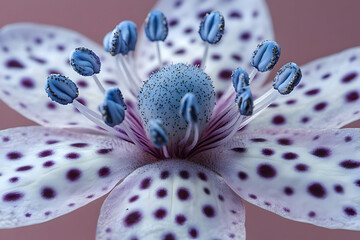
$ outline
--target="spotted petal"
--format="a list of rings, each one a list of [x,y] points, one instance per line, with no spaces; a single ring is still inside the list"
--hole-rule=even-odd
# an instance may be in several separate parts
[[[114,138],[99,135],[83,134],[72,131],[68,131],[38,127],[25,127],[0,131],[0,157],[1,161],[0,174],[0,228],[10,228],[34,224],[47,221],[76,209],[102,196],[111,190],[115,184],[135,168],[142,161],[147,158],[136,153],[139,158],[135,157],[135,152],[133,145],[119,141]]]
[[[231,1],[215,0],[208,1],[196,0],[192,1],[176,0],[161,0],[154,8],[154,9],[163,11],[168,18],[169,28],[169,34],[165,42],[160,44],[163,61],[169,63],[173,63],[182,62],[192,64],[199,64],[202,58],[205,46],[200,37],[198,31],[200,23],[203,17],[207,12],[216,11],[220,11],[223,15],[225,19],[225,32],[219,44],[211,45],[209,51],[209,56],[206,65],[206,71],[211,77],[214,82],[215,87],[219,93],[231,84],[230,76],[232,71],[236,68],[240,66],[249,71],[251,71],[250,61],[251,53],[262,40],[274,38],[270,16],[265,1],[261,0],[235,0]],[[144,77],[158,67],[156,48],[155,43],[149,41],[143,32],[137,54],[138,65]],[[253,84],[261,84],[266,78],[267,74],[259,74],[257,80]]]
[[[360,72],[359,68],[360,62],[360,47],[356,47],[331,56],[316,60],[302,67],[303,79],[297,88],[289,95],[280,98],[275,102],[257,118],[247,126],[247,130],[253,130],[258,129],[258,126],[270,126],[276,128],[303,128],[324,129],[339,128],[360,118]]]
[[[244,199],[263,208],[276,213],[284,217],[329,228],[338,228],[360,230],[360,150],[359,146],[360,136],[360,129],[324,130],[271,130],[264,130],[251,134],[238,136],[224,151],[215,153],[208,159],[213,159],[214,168],[222,175],[229,186]]]
[[[182,160],[168,160],[145,166],[137,170],[127,177],[119,186],[114,189],[106,200],[102,208],[98,224],[97,235],[97,240],[114,239],[164,239],[168,240],[183,239],[245,239],[244,216],[244,209],[240,199],[223,181],[220,177],[213,172],[201,166]]]
[[[63,106],[58,105],[50,100],[45,92],[44,88],[47,77],[50,73],[60,73],[70,77],[79,87],[80,95],[78,99],[90,108],[94,110],[98,110],[98,105],[102,102],[103,96],[91,77],[84,77],[73,71],[69,63],[69,56],[72,50],[80,46],[86,47],[93,50],[101,58],[102,64],[102,68],[99,77],[103,82],[105,87],[108,88],[117,83],[116,72],[112,58],[105,54],[104,50],[94,42],[75,32],[63,28],[52,26],[33,24],[13,24],[5,27],[0,30],[0,98],[4,101],[11,107],[30,119],[42,125],[48,126],[69,127],[81,125],[83,127],[93,127],[94,124],[85,118],[71,105]]]

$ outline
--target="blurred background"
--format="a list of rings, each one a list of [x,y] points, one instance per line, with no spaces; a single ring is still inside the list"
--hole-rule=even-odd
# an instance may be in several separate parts
[[[360,4],[360,0],[347,0],[343,1],[333,0],[288,0],[267,0],[273,20],[276,39],[282,48],[282,55],[279,62],[279,66],[291,61],[302,65],[314,59],[328,55],[360,44],[360,33],[358,25],[360,21],[360,15],[358,11]],[[19,22],[34,22],[58,25],[75,30],[101,43],[105,33],[110,30],[119,22],[126,19],[134,20],[140,26],[156,0],[106,0],[102,1],[88,0],[0,0],[0,27],[10,23]],[[360,240],[360,232],[337,230],[330,230],[288,220],[246,203],[247,240],[289,240],[317,239],[336,240]],[[0,230],[0,240],[89,240],[94,239],[99,211],[104,198],[100,198],[94,202],[72,213],[43,224],[10,230]],[[8,128],[35,124],[13,111],[0,101],[0,130]]]

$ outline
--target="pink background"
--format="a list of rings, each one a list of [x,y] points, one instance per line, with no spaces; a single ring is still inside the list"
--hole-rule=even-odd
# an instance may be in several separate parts
[[[313,59],[331,54],[353,46],[360,45],[360,31],[358,25],[360,21],[360,15],[358,11],[360,4],[359,0],[298,0],[267,0],[272,14],[277,39],[282,49],[281,65],[289,61],[294,61],[301,65]],[[28,21],[58,25],[74,29],[101,43],[104,34],[121,20],[130,19],[140,25],[156,0],[112,0],[100,1],[86,0],[82,1],[72,0],[0,0],[0,26],[15,22]],[[247,239],[252,240],[264,239],[277,240],[323,239],[332,240],[344,239],[349,240],[360,240],[360,232],[337,230],[330,230],[288,220],[246,203]],[[50,239],[55,240],[85,240],[94,239],[98,214],[104,197],[84,207],[65,216],[43,224],[11,230],[0,230],[0,240],[46,240]],[[35,124],[10,109],[0,101],[0,129]]]

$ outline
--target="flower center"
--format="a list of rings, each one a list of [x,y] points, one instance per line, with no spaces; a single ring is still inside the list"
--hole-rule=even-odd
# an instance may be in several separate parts
[[[179,64],[169,65],[154,73],[150,77],[144,84],[138,96],[138,109],[141,115],[145,129],[149,129],[149,119],[159,119],[169,138],[168,146],[173,146],[179,143],[185,136],[189,123],[181,116],[180,109],[181,99],[188,93],[194,93],[198,109],[198,113],[196,121],[200,135],[209,121],[215,104],[215,92],[210,77],[200,69],[194,66],[178,63]]]

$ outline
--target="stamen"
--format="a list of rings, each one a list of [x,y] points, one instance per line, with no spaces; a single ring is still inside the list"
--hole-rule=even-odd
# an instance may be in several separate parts
[[[109,126],[113,127],[123,122],[125,115],[126,106],[121,92],[118,88],[113,88],[106,91],[104,102],[99,106],[104,122]]]
[[[77,108],[84,116],[96,124],[109,132],[115,136],[119,137],[125,140],[129,141],[127,136],[109,127],[101,121],[101,116],[95,112],[94,112],[83,105],[78,101],[76,99],[79,93],[76,84],[68,78],[59,74],[52,74],[48,76],[46,85],[45,86],[45,90],[50,98],[54,101],[60,104],[66,105],[73,102],[73,106]]]
[[[232,74],[232,79],[233,87],[234,87],[236,92],[240,94],[243,90],[244,87],[249,86],[249,77],[247,73],[244,69],[240,68],[237,68]]]
[[[250,76],[250,82],[253,80],[257,72],[257,71],[264,72],[272,70],[275,65],[278,61],[280,56],[280,48],[278,44],[274,41],[272,41],[266,40],[259,44],[253,53],[252,57],[251,58],[251,64],[254,68],[251,73]]]
[[[48,76],[46,85],[45,86],[45,90],[50,98],[54,101],[60,104],[65,105],[72,103],[75,98],[77,98],[79,93],[76,84],[73,82],[68,78],[59,74],[52,74]]]
[[[180,115],[188,124],[186,133],[184,137],[179,143],[179,145],[185,145],[187,142],[190,136],[191,132],[194,126],[194,138],[193,142],[190,146],[189,148],[193,148],[198,140],[199,130],[197,125],[198,115],[199,113],[197,100],[194,94],[192,93],[186,93],[180,102]]]
[[[134,51],[136,46],[137,40],[137,27],[135,23],[131,21],[123,21],[116,27],[119,28],[121,32],[121,36],[123,40],[126,44],[128,48],[129,51]]]
[[[277,73],[274,79],[273,86],[274,88],[267,91],[264,95],[255,100],[254,110],[255,108],[254,114],[243,122],[240,127],[241,128],[246,125],[254,119],[264,110],[280,96],[288,94],[293,91],[293,90],[299,83],[302,77],[301,69],[294,63],[288,63],[281,68]]]
[[[246,116],[251,116],[253,112],[253,103],[251,91],[249,86],[245,86],[247,87],[243,87],[241,93],[238,93],[235,101],[237,104],[238,105],[240,114]]]
[[[83,47],[79,47],[74,50],[71,54],[70,58],[70,62],[73,69],[79,74],[83,76],[92,76],[95,82],[102,93],[105,93],[105,88],[104,88],[95,74],[97,74],[100,72],[101,64],[99,57],[91,50]]]
[[[108,50],[109,48],[109,53],[113,56],[115,56],[120,53],[123,54],[127,54],[128,52],[128,47],[126,43],[123,39],[121,35],[121,31],[120,29],[116,27],[112,32],[110,37],[109,40],[109,45]]]
[[[159,41],[164,41],[166,38],[168,34],[168,25],[167,20],[164,14],[160,11],[151,11],[148,15],[145,21],[145,33],[147,37],[150,41],[156,41],[157,53],[159,62],[159,66],[162,66],[161,52],[160,51]]]
[[[206,61],[208,53],[209,44],[215,44],[219,42],[223,34],[225,25],[225,22],[224,18],[220,12],[212,12],[205,15],[200,24],[199,33],[202,40],[206,43],[202,60],[202,64],[201,65],[203,69],[204,69],[206,65]]]
[[[152,144],[157,148],[161,148],[165,146],[168,142],[168,136],[165,130],[162,125],[161,120],[157,119],[156,120],[152,119],[151,118],[149,122],[150,130],[150,136]]]

